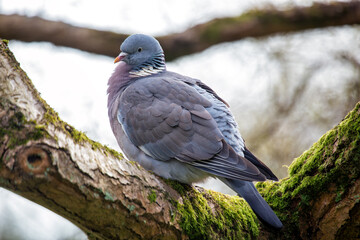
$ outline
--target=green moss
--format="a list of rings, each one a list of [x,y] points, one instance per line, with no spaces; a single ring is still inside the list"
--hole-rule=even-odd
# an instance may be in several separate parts
[[[178,192],[182,196],[186,194],[187,192],[192,190],[192,187],[186,184],[181,183],[177,181],[169,179],[163,179],[167,185],[171,186],[172,188]]]
[[[124,158],[122,154],[106,146],[99,143],[88,138],[85,133],[82,132],[77,130],[69,124],[63,123],[65,132],[69,133],[69,134],[76,143],[84,143],[86,142],[90,144],[93,150],[102,150],[105,155],[107,155],[109,154],[120,160]]]
[[[173,187],[182,197],[182,203],[178,202],[174,202],[177,212],[171,215],[180,219],[180,226],[190,239],[255,239],[259,233],[259,223],[254,213],[243,199],[235,196],[230,196],[211,191],[198,191],[190,186],[185,184],[170,180],[165,180],[167,184]],[[208,200],[213,204],[210,208]]]
[[[84,142],[84,141],[88,140],[87,136],[82,132],[77,130],[73,127],[69,125],[66,126],[68,131],[71,135],[73,140],[78,143]]]
[[[157,202],[156,201],[157,195],[155,191],[153,190],[151,190],[151,192],[147,197],[150,202],[151,203]]]
[[[3,108],[9,108],[8,116],[9,118],[7,122],[3,122],[2,128],[0,130],[0,139],[6,135],[8,138],[7,147],[11,149],[17,146],[26,144],[29,140],[37,140],[49,136],[46,130],[43,125],[39,125],[34,121],[30,121],[26,120],[24,114],[17,109],[13,107],[9,106],[9,104],[2,100],[3,104]]]
[[[130,164],[138,168],[138,169],[142,169],[142,166],[138,163],[135,161],[132,160],[127,162],[131,163]]]
[[[44,101],[44,104],[46,104],[46,111],[43,117],[46,121],[44,122],[47,124],[51,123],[55,124],[60,121],[61,121],[59,117],[57,112],[56,112],[51,108],[48,106]]]
[[[222,211],[219,215],[220,219],[221,219],[220,223],[225,221],[224,230],[229,231],[226,235],[231,237],[231,239],[240,239],[227,229],[228,226],[233,226],[233,229],[230,231],[236,230],[239,234],[242,230],[246,229],[248,235],[241,233],[238,237],[242,236],[243,237],[254,237],[258,236],[259,232],[259,223],[255,214],[248,205],[245,200],[236,196],[230,196],[222,194],[212,191],[208,191],[220,206]]]
[[[336,202],[340,202],[350,185],[354,183],[353,179],[359,179],[360,175],[360,104],[357,104],[354,110],[350,112],[344,120],[340,124],[320,138],[313,146],[299,157],[295,159],[289,168],[290,177],[282,180],[278,183],[265,182],[256,184],[258,189],[265,199],[273,208],[280,218],[288,226],[288,234],[294,236],[298,236],[298,229],[299,217],[307,217],[300,213],[307,211],[315,202],[322,193],[329,193],[329,186],[335,186]]]
[[[32,133],[33,134],[29,137],[36,140],[41,138],[45,136],[45,134],[47,138],[50,135],[48,135],[44,125],[35,125],[34,130]]]
[[[15,113],[9,120],[9,126],[11,129],[15,129],[18,130],[22,129],[24,125],[26,122],[25,116],[20,112],[15,112]]]
[[[46,105],[47,106],[47,110],[45,114],[44,115],[45,124],[52,124],[60,128],[66,133],[77,143],[86,143],[84,142],[90,143],[91,146],[93,150],[102,150],[105,155],[109,154],[120,160],[124,158],[122,154],[106,146],[99,143],[88,138],[85,133],[82,132],[77,130],[72,126],[62,121],[59,117],[57,112],[56,112],[48,106]]]

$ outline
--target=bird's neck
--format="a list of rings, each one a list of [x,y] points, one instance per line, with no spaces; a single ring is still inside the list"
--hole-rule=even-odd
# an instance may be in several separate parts
[[[146,61],[145,62],[134,67],[122,61],[118,65],[115,69],[112,75],[108,81],[108,87],[107,91],[108,95],[108,108],[110,110],[116,99],[126,87],[138,78],[160,73],[166,71],[165,59],[163,53],[159,53]]]
[[[133,67],[129,72],[129,77],[132,78],[136,78],[141,77],[148,76],[162,72],[166,70],[165,59],[163,52],[158,54],[153,56],[143,63]]]
[[[145,62],[134,67],[124,62],[120,62],[113,73],[109,79],[107,92],[108,94],[108,108],[109,110],[119,95],[129,84],[137,79],[137,78],[149,76],[155,74],[166,71],[165,58],[163,53],[160,53],[150,58]]]
[[[119,62],[113,73],[109,79],[108,82],[108,87],[107,91],[108,95],[108,109],[110,109],[119,94],[131,81],[132,80],[129,75],[129,71],[131,70],[131,66],[130,66],[124,62]]]

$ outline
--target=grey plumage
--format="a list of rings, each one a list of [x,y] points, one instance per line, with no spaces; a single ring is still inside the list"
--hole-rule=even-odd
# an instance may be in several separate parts
[[[261,220],[276,228],[281,228],[282,224],[275,214],[254,187],[252,181],[277,180],[276,176],[246,148],[234,118],[230,111],[226,102],[217,95],[214,91],[199,80],[183,76],[166,70],[164,55],[160,45],[153,37],[139,34],[128,37],[121,46],[122,53],[116,58],[115,62],[120,62],[109,80],[108,87],[108,110],[111,127],[122,150],[129,159],[139,162],[143,167],[163,177],[177,180],[186,183],[190,183],[201,181],[210,176],[219,178],[246,200]]]

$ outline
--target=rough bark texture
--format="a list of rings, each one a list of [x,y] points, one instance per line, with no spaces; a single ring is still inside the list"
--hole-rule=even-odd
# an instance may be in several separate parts
[[[164,49],[168,61],[172,60],[181,56],[199,52],[213,45],[220,43],[234,41],[248,37],[260,37],[278,33],[284,33],[324,27],[356,24],[360,23],[360,1],[353,1],[351,2],[315,3],[309,7],[295,7],[291,9],[282,11],[272,9],[256,10],[250,11],[236,17],[232,17],[216,19],[206,23],[197,25],[181,33],[177,33],[166,36],[161,36],[157,37]],[[4,15],[0,14],[0,35],[2,38],[15,39],[28,42],[37,41],[45,41],[50,42],[56,45],[70,47],[90,52],[114,57],[118,55],[119,51],[119,46],[128,35],[73,26],[62,22],[56,22],[43,19],[36,17],[29,17],[17,15]]]
[[[65,217],[81,228],[92,239],[273,239],[354,239],[360,237],[360,179],[360,102],[340,124],[326,134],[307,151],[294,161],[290,168],[290,176],[277,183],[259,183],[257,187],[277,213],[285,225],[283,230],[276,232],[261,225],[245,201],[238,197],[234,197],[161,179],[146,171],[133,162],[129,162],[116,152],[88,139],[85,135],[59,119],[57,115],[41,98],[29,79],[21,69],[7,46],[6,41],[0,41],[0,185]]]

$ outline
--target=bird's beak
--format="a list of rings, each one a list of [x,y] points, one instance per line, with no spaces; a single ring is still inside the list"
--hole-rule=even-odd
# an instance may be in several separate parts
[[[119,54],[120,55],[116,57],[114,61],[114,63],[116,63],[120,61],[125,58],[128,54],[124,52],[122,52]]]

